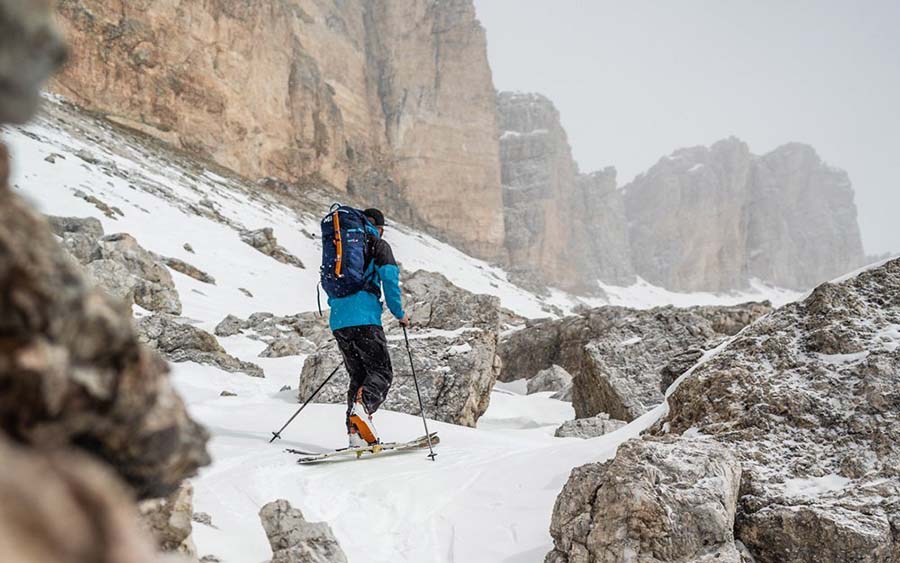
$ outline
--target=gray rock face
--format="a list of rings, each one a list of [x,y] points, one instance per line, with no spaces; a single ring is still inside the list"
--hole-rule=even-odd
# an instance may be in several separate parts
[[[556,392],[563,391],[572,384],[572,376],[560,366],[554,365],[549,368],[543,370],[527,382],[527,394],[551,391]]]
[[[175,552],[188,556],[196,556],[196,550],[191,537],[192,531],[193,509],[193,486],[188,482],[184,482],[180,488],[167,498],[146,500],[139,504],[139,511],[145,528],[149,530],[155,539],[159,550],[165,552]]]
[[[497,349],[500,313],[499,301],[496,297],[472,294],[453,285],[441,275],[424,272],[417,272],[403,280],[404,303],[414,323],[410,333],[410,343],[423,401],[427,416],[446,422],[473,427],[488,407],[490,394],[501,367]],[[403,336],[393,323],[386,323],[390,351],[395,379],[383,408],[394,411],[418,415],[420,411]],[[324,339],[319,351],[308,358],[303,368],[298,389],[299,400],[306,400],[342,360],[336,346]],[[315,400],[328,403],[345,403],[350,379],[342,367]]]
[[[900,260],[895,260],[849,280],[820,286],[803,302],[788,305],[749,327],[714,357],[696,369],[669,397],[670,412],[654,433],[682,434],[691,428],[727,446],[739,458],[744,470],[735,531],[758,562],[845,561],[870,562],[894,562],[900,546],[897,523],[900,512]]]
[[[604,412],[598,415],[590,418],[577,419],[563,423],[555,432],[555,437],[572,437],[586,439],[598,437],[609,433],[624,427],[627,423],[623,421],[610,419],[609,415]]]
[[[260,511],[260,518],[273,552],[272,563],[346,563],[347,559],[344,553],[327,523],[311,523],[306,521],[301,511],[292,507],[286,500],[279,500],[266,504]]]
[[[579,315],[559,320],[539,322],[507,336],[500,345],[503,368],[500,380],[507,381],[534,377],[539,371],[556,364],[573,375],[573,402],[578,418],[590,417],[604,412],[617,419],[630,421],[664,400],[661,388],[662,373],[672,360],[687,350],[711,349],[725,337],[772,310],[769,304],[750,304],[729,307],[697,307],[686,309],[666,307],[643,311],[616,307],[606,307],[582,311]]]
[[[282,263],[290,265],[303,269],[305,267],[300,259],[294,256],[278,243],[272,228],[265,228],[241,233],[241,240],[266,255],[269,256]]]
[[[681,291],[723,291],[746,286],[751,278],[758,278],[782,287],[805,289],[860,266],[864,258],[851,185],[846,173],[823,163],[810,146],[787,144],[760,158],[751,154],[748,145],[732,137],[708,147],[682,149],[663,159],[625,188],[625,207],[630,227],[631,253],[637,273],[654,284]]]
[[[575,469],[555,504],[550,530],[554,540],[554,550],[544,560],[548,563],[619,563],[627,561],[689,563],[741,563],[742,559],[735,541],[733,530],[742,467],[728,449],[715,442],[684,439],[650,440],[633,439],[620,446],[615,459],[605,463],[591,464]]]
[[[253,377],[265,377],[264,370],[255,364],[242,361],[226,353],[213,335],[191,325],[181,322],[167,315],[156,314],[138,319],[136,325],[143,341],[152,348],[160,351],[172,361],[177,363],[189,361],[214,366],[229,372],[241,372]]]
[[[216,336],[226,337],[242,334],[252,339],[264,342],[268,345],[259,357],[281,357],[314,353],[324,343],[332,339],[327,316],[321,317],[316,313],[311,312],[282,317],[267,313],[255,313],[245,320],[229,315],[215,327]]]
[[[497,98],[501,167],[506,233],[506,244],[516,281],[530,285],[549,283],[568,289],[587,291],[596,290],[596,279],[625,284],[634,282],[629,253],[623,201],[616,190],[616,172],[612,168],[587,176],[579,174],[557,111],[551,102],[541,95],[503,92]]]

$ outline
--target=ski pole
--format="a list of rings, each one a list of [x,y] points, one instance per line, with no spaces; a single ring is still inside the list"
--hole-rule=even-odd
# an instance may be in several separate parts
[[[410,362],[411,369],[420,406],[420,410],[424,426],[430,452],[428,457],[434,462],[436,455],[433,450],[431,436],[428,429],[424,408],[420,391],[414,366],[407,330],[405,326],[403,326],[403,331]]]
[[[281,439],[281,434],[292,422],[300,413],[318,394],[334,376],[342,366],[344,364],[340,363],[325,380],[319,387],[294,414],[284,425],[278,432],[272,432],[273,437],[268,443],[272,443],[277,439]]]

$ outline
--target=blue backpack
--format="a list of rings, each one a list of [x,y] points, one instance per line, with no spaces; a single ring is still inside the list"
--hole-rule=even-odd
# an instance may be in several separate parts
[[[367,231],[368,220],[362,211],[351,207],[334,204],[329,212],[321,221],[321,232],[323,248],[322,263],[320,273],[321,285],[330,298],[341,298],[365,290],[380,296],[380,289],[375,281],[375,270],[371,255],[371,236]]]

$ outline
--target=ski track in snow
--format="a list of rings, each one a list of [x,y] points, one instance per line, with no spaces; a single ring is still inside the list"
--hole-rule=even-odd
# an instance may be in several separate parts
[[[610,458],[620,443],[639,434],[665,414],[665,403],[613,434],[591,440],[553,438],[555,427],[575,416],[570,404],[550,399],[551,392],[524,396],[522,383],[499,385],[477,430],[429,421],[430,428],[440,433],[437,462],[430,462],[422,451],[300,467],[284,448],[310,449],[344,446],[344,406],[311,404],[283,434],[284,440],[270,445],[267,439],[299,408],[295,391],[279,391],[285,384],[295,388],[305,356],[271,359],[257,357],[266,345],[241,335],[219,340],[229,353],[263,366],[267,379],[256,379],[190,363],[173,365],[173,379],[193,415],[210,429],[213,464],[195,478],[195,511],[210,513],[214,527],[194,523],[194,538],[200,555],[214,554],[227,563],[267,562],[272,554],[257,515],[263,504],[283,497],[302,510],[308,521],[328,521],[351,562],[393,562],[538,563],[551,548],[549,522],[555,500],[573,467]],[[107,233],[129,232],[147,249],[183,260],[213,275],[219,284],[208,285],[172,271],[184,306],[183,317],[210,331],[229,313],[243,318],[263,310],[281,315],[314,310],[320,244],[305,234],[318,232],[317,217],[294,212],[243,190],[238,180],[183,167],[178,158],[155,153],[105,125],[76,114],[51,97],[47,113],[27,127],[9,129],[5,136],[14,157],[14,187],[46,214],[99,218]],[[548,316],[552,306],[567,312],[581,302],[598,306],[606,300],[578,300],[555,289],[544,299],[511,284],[501,270],[420,233],[397,225],[386,233],[405,269],[438,271],[466,290],[500,296],[504,306],[526,317]],[[781,304],[793,294],[759,286],[746,295],[674,294],[640,281],[630,288],[603,287],[613,304],[638,307],[727,303],[766,298]],[[283,265],[241,242],[236,229],[188,211],[187,205],[200,205],[207,198],[222,216],[247,229],[272,226],[280,243],[306,264],[306,270]],[[421,418],[383,411],[377,417],[380,432],[388,439],[404,440],[423,435]],[[112,220],[74,193],[78,189],[124,211],[124,216]],[[96,164],[75,155],[81,151],[98,160]],[[238,397],[220,397],[222,389],[237,393]],[[195,255],[182,248],[185,242],[193,246]],[[894,331],[884,337],[900,340]]]

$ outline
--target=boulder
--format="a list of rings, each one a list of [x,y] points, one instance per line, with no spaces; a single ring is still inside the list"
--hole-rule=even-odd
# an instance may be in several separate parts
[[[615,459],[604,463],[589,464],[574,470],[555,504],[550,530],[555,548],[544,561],[556,563],[617,563],[628,561],[679,563],[743,563],[733,531],[742,466],[728,449],[715,442],[677,438],[669,439],[633,439],[620,446]]]
[[[0,431],[19,442],[50,447],[75,446],[106,462],[142,497],[164,497],[210,460],[206,451],[207,433],[188,416],[185,406],[172,387],[166,363],[158,355],[141,344],[132,324],[132,311],[87,284],[79,268],[58,243],[45,220],[34,213],[7,187],[8,169],[6,150],[0,148],[0,330],[8,344],[0,353]]]
[[[265,312],[253,313],[246,321],[229,314],[215,329],[216,335],[226,337],[242,333],[249,338],[267,343],[273,349],[265,353],[275,353],[279,350],[302,350],[302,353],[311,353],[319,346],[332,339],[327,316],[322,317],[313,311],[284,317]]]
[[[497,347],[500,313],[499,299],[491,296],[475,295],[451,284],[443,275],[420,271],[404,278],[403,293],[404,304],[413,322],[409,335],[416,372],[427,416],[446,422],[473,427],[489,405],[490,394],[500,369]],[[389,349],[395,376],[392,387],[382,408],[417,415],[420,409],[409,367],[409,359],[402,333],[395,322],[386,321]],[[327,334],[317,352],[308,358],[301,374],[298,392],[300,400],[306,400],[310,395],[342,360],[336,346],[330,342],[331,335],[327,331],[327,319],[312,317],[313,326],[321,327],[323,337]],[[318,402],[345,404],[349,378],[342,366],[336,375],[317,397]]]
[[[729,307],[694,307],[686,309],[663,307],[647,310],[636,310],[619,307],[605,307],[581,310],[578,314],[564,319],[539,321],[506,336],[501,343],[503,366],[501,380],[530,379],[542,370],[558,365],[573,375],[573,405],[579,418],[590,417],[605,411],[617,419],[630,421],[662,402],[661,373],[673,358],[686,351],[711,349],[736,330],[771,311],[769,303],[750,303]]]
[[[181,303],[171,275],[164,265],[152,253],[141,247],[131,235],[121,233],[102,237],[98,242],[91,260],[111,260],[123,265],[133,276],[136,281],[133,290],[135,303],[150,311],[167,313],[177,315],[181,314]]]
[[[156,541],[157,547],[162,552],[175,552],[193,557],[197,554],[191,537],[193,514],[193,486],[188,482],[184,482],[179,489],[168,497],[160,499],[151,499],[141,502],[138,508],[144,525],[150,532]]]
[[[700,435],[726,445],[739,459],[744,469],[735,532],[758,562],[844,561],[865,562],[893,562],[900,551],[897,516],[900,512],[900,260],[894,260],[839,282],[821,285],[804,301],[790,304],[753,324],[688,375],[669,397],[670,412],[652,431],[657,435]]]
[[[272,229],[268,227],[263,229],[243,231],[240,235],[242,241],[256,249],[260,252],[282,263],[294,266],[303,269],[305,267],[301,260],[289,252],[283,247],[279,245]]]
[[[258,365],[240,360],[228,354],[213,335],[194,326],[181,322],[174,318],[163,314],[155,314],[138,319],[136,324],[142,340],[151,347],[163,353],[172,361],[177,363],[189,361],[214,366],[228,372],[241,372],[253,377],[265,377],[264,371]]]
[[[230,337],[241,333],[243,325],[243,321],[234,315],[229,315],[217,325],[214,330],[215,335],[221,337]]]
[[[479,329],[473,329],[458,336],[420,336],[415,329],[410,335],[410,342],[424,408],[427,416],[445,422],[473,427],[489,405],[490,394],[500,368],[496,350],[496,334]],[[416,415],[420,415],[420,408],[409,366],[409,358],[403,340],[389,340],[390,355],[394,371],[394,382],[382,409]],[[299,381],[298,398],[305,401],[343,360],[335,345],[327,345],[309,357],[304,365]],[[329,384],[325,386],[316,398],[316,402],[345,404],[350,378],[342,366]]]
[[[287,500],[277,500],[262,507],[259,514],[273,553],[272,563],[346,563],[347,559],[329,525],[323,522],[313,523],[306,521],[301,511],[292,507]]]
[[[290,356],[297,356],[316,352],[316,346],[314,342],[302,337],[295,333],[291,333],[282,338],[277,339],[271,342],[265,350],[259,354],[260,357],[273,358],[278,358]]]
[[[530,394],[541,392],[558,392],[563,391],[572,384],[572,376],[562,368],[556,365],[551,366],[551,367],[541,371],[533,378],[528,380],[527,385],[527,393]]]
[[[167,266],[173,270],[188,276],[200,282],[212,285],[216,285],[216,281],[214,277],[190,264],[182,260],[176,258],[159,256],[158,259]]]
[[[573,398],[574,390],[573,392],[574,385],[570,384],[550,397],[553,399],[558,400],[566,402],[572,402]]]
[[[577,419],[565,422],[555,432],[555,437],[570,437],[586,439],[598,437],[609,433],[624,427],[627,423],[623,421],[611,419],[605,412],[591,418]]]

